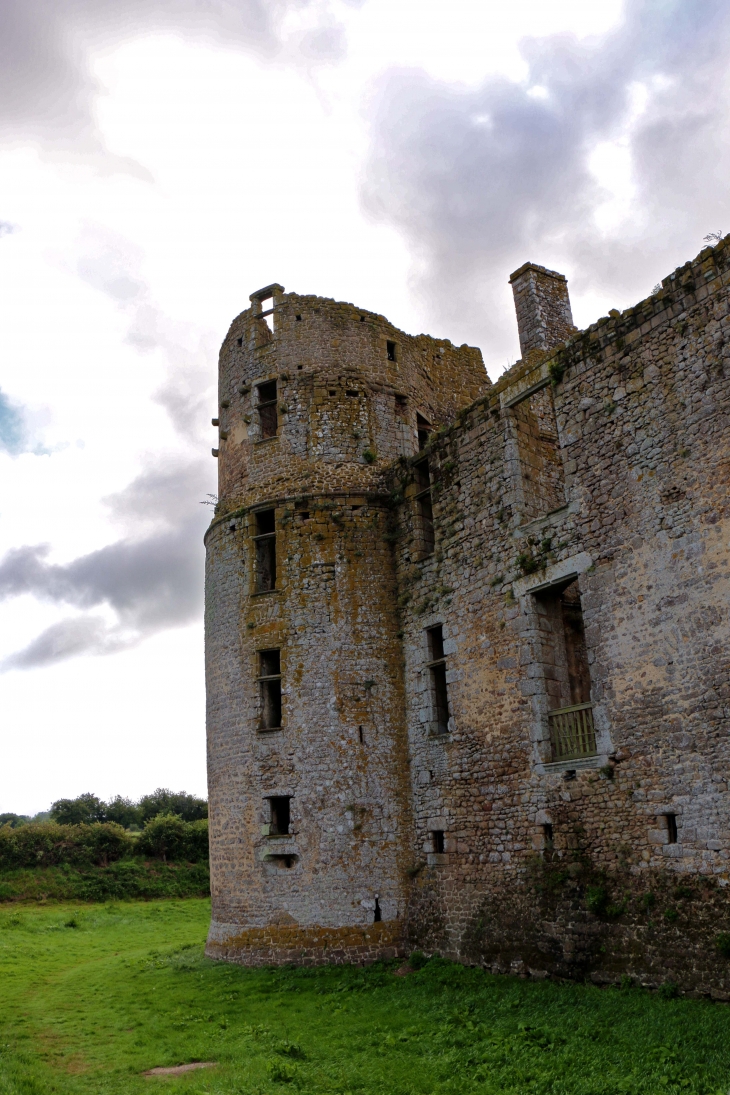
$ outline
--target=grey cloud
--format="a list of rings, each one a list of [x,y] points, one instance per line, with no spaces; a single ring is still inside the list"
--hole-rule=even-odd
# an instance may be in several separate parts
[[[176,466],[171,463],[166,468],[154,469],[138,477],[125,490],[106,499],[114,514],[130,527],[153,526],[147,536],[131,536],[65,564],[49,563],[49,545],[28,545],[11,550],[0,563],[0,600],[28,594],[40,600],[88,611],[106,605],[117,617],[111,624],[99,616],[86,614],[59,621],[31,642],[29,646],[5,659],[3,669],[36,667],[81,654],[110,654],[134,645],[162,630],[183,626],[201,617],[203,593],[203,532],[210,515],[206,507],[198,505],[210,483],[201,462]]]
[[[114,519],[129,528],[139,530],[140,526],[150,526],[162,529],[166,527],[173,529],[184,523],[194,514],[196,519],[203,519],[196,507],[196,503],[202,502],[215,486],[216,473],[213,461],[209,458],[182,462],[177,458],[168,458],[156,453],[149,469],[142,473],[120,492],[108,496],[103,500],[109,508]]]
[[[114,653],[133,645],[133,640],[126,640],[107,625],[102,617],[82,616],[61,621],[48,628],[22,650],[7,657],[0,665],[0,671],[37,668],[51,665],[78,655]]]
[[[341,24],[334,23],[306,32],[300,39],[299,48],[303,56],[314,61],[327,61],[331,62],[341,60],[346,54],[346,42],[344,29]]]
[[[275,57],[281,50],[281,22],[289,8],[320,7],[325,27],[331,22],[327,4],[321,0],[143,0],[4,0],[0,8],[0,140],[36,142],[46,153],[91,161],[104,170],[125,171],[149,179],[147,171],[134,161],[108,153],[98,132],[94,112],[95,98],[104,91],[90,71],[93,51],[157,32],[171,32],[188,39],[225,48],[243,49],[263,57]]]
[[[705,232],[722,218],[728,200],[727,95],[730,8],[721,0],[696,5],[692,0],[628,0],[622,25],[603,37],[580,41],[566,34],[522,43],[530,74],[523,84],[492,78],[475,90],[449,86],[415,70],[390,70],[376,87],[371,105],[372,145],[362,196],[373,217],[394,225],[405,235],[416,257],[413,280],[436,320],[454,337],[478,342],[503,360],[516,341],[505,282],[510,271],[526,260],[563,264],[575,291],[592,287],[609,293],[646,295],[657,278],[700,249]],[[600,142],[614,140],[626,133],[634,165],[637,194],[631,221],[621,239],[598,231],[594,217],[605,196],[590,169],[589,157]],[[631,122],[638,85],[644,85],[648,99],[643,115]]]

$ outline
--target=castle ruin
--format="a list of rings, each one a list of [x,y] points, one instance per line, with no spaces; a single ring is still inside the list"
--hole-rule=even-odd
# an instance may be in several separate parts
[[[234,321],[220,351],[219,502],[207,537],[206,646],[213,914],[207,954],[250,965],[366,961],[422,949],[496,970],[616,981],[627,974],[651,985],[674,980],[683,990],[730,999],[730,962],[717,944],[730,929],[730,822],[727,778],[730,771],[730,236],[671,274],[651,297],[580,332],[573,325],[565,277],[528,262],[511,276],[523,358],[492,385],[478,349],[396,330],[385,318],[347,304],[267,286]]]

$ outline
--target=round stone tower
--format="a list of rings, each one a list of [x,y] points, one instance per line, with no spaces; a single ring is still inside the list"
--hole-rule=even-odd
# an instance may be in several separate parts
[[[489,387],[479,350],[397,331],[382,317],[333,300],[289,294],[274,284],[251,295],[251,307],[235,319],[221,349],[218,424],[219,503],[206,539],[206,669],[213,912],[207,954],[249,964],[364,960],[398,953],[413,845],[401,651],[387,470],[398,457],[414,455],[428,431],[446,422]]]

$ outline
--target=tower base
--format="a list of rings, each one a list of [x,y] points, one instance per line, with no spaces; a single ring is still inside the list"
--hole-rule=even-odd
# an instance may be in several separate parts
[[[358,927],[333,928],[316,926],[303,927],[286,924],[240,930],[240,925],[212,922],[205,953],[208,958],[228,961],[251,967],[290,965],[307,966],[330,964],[364,964],[401,957],[404,953],[403,926],[399,920]]]

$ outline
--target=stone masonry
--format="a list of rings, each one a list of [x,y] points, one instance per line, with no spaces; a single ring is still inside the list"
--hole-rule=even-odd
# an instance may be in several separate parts
[[[292,294],[275,284],[251,295],[251,307],[235,319],[221,350],[219,432],[220,499],[207,541],[206,646],[213,914],[207,953],[247,964],[373,960],[419,949],[526,975],[676,983],[685,991],[730,998],[730,962],[721,951],[729,929],[730,825],[727,777],[730,766],[730,236],[666,278],[655,295],[580,332],[573,327],[565,277],[528,263],[512,276],[523,358],[492,386],[477,349],[401,332],[377,315],[335,301]]]

